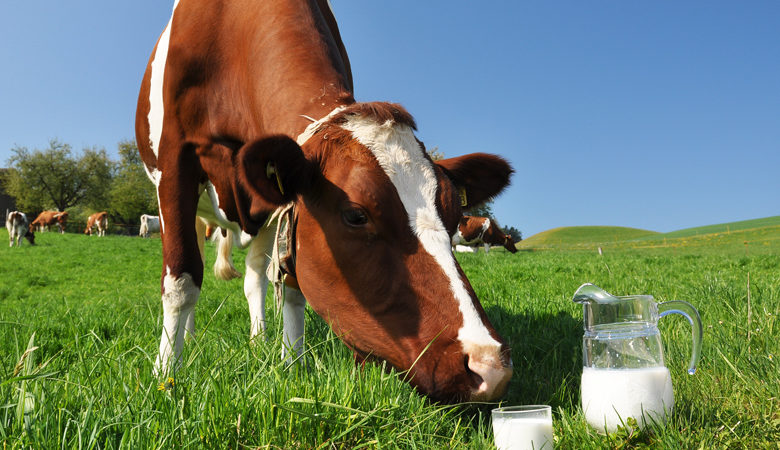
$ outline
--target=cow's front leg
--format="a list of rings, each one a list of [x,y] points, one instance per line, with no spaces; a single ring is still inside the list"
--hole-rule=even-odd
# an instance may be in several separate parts
[[[269,262],[269,255],[272,249],[274,234],[271,230],[265,229],[251,243],[245,260],[246,272],[244,280],[244,291],[248,304],[250,316],[250,341],[265,331],[265,299],[269,281],[266,274],[266,269]]]
[[[162,296],[163,312],[163,328],[158,357],[155,366],[155,370],[158,375],[166,375],[170,373],[174,363],[179,363],[179,358],[181,354],[187,322],[194,310],[200,291],[200,283],[196,283],[194,278],[190,273],[184,272],[176,275],[167,267],[168,272],[163,278],[163,292]]]
[[[155,371],[160,375],[168,375],[179,361],[188,321],[194,314],[194,309],[199,297],[203,274],[203,265],[199,249],[195,224],[195,211],[198,187],[191,174],[196,173],[194,167],[188,167],[185,161],[179,161],[178,166],[169,172],[163,170],[158,190],[160,205],[161,235],[163,248],[162,298],[163,314],[163,327],[158,357],[155,366]],[[190,325],[194,328],[194,321]]]

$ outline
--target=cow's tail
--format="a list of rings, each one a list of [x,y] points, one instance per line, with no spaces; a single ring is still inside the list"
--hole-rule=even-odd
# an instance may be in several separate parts
[[[217,257],[214,266],[214,273],[217,279],[228,280],[242,277],[241,273],[237,271],[232,261],[233,232],[229,230],[225,230],[225,235],[224,235],[218,231],[216,233],[218,241],[217,246]]]

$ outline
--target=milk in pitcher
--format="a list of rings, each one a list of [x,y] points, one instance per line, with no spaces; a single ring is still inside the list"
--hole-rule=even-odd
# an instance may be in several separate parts
[[[595,429],[599,431],[615,432],[619,426],[623,426],[629,417],[635,418],[640,428],[652,422],[664,423],[673,408],[674,400],[670,372],[665,366],[633,369],[604,369],[583,367],[581,391],[583,408],[587,422]]]

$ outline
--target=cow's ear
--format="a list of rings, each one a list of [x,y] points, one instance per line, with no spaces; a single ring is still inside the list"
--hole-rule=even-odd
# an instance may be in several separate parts
[[[481,153],[475,153],[457,157],[436,161],[446,175],[450,178],[457,188],[463,210],[472,208],[500,194],[505,187],[509,185],[511,175],[514,171],[506,160],[496,155]]]
[[[236,158],[237,172],[240,184],[250,196],[250,215],[256,217],[268,214],[277,208],[295,199],[298,194],[305,190],[312,178],[311,165],[305,157],[299,145],[291,137],[280,135],[275,135],[250,142],[244,145],[239,151]]]

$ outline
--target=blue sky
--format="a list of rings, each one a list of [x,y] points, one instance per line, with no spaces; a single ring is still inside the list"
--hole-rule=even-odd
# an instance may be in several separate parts
[[[525,236],[563,225],[618,225],[662,231],[780,214],[780,1],[650,2],[598,1],[517,2],[467,2],[331,0],[351,60],[357,100],[400,102],[417,118],[420,139],[451,157],[475,151],[501,153],[517,170],[511,186],[493,205],[500,223],[517,227]],[[171,14],[172,1],[135,0],[131,2],[32,1],[0,3],[0,166],[4,166],[14,145],[45,149],[52,137],[72,145],[77,152],[85,147],[102,146],[115,156],[118,141],[134,137],[133,125],[139,82],[154,43]]]

